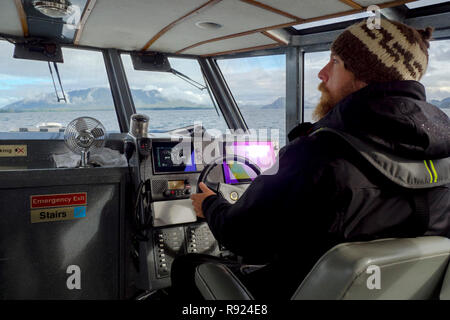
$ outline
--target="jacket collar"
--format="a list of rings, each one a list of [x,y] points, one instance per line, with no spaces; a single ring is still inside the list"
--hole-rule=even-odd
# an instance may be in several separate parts
[[[394,82],[373,83],[351,94],[342,100],[323,118],[314,124],[313,130],[325,127],[345,132],[359,138],[382,146],[392,152],[406,157],[428,159],[436,159],[450,156],[450,121],[447,115],[438,108],[426,102],[425,89],[423,85],[416,81],[392,81]]]

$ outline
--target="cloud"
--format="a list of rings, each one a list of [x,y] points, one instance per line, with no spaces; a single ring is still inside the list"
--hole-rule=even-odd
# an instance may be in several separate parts
[[[430,43],[429,56],[429,63],[427,71],[421,80],[426,89],[427,99],[429,101],[433,99],[441,100],[450,96],[450,76],[448,72],[450,69],[450,40],[442,40],[440,41],[433,41]]]
[[[40,94],[46,94],[53,93],[55,89],[53,85],[52,79],[47,62],[12,58],[14,50],[14,46],[8,42],[4,41],[0,41],[0,88],[5,89],[0,91],[0,101],[15,101],[23,99],[31,99]],[[64,63],[57,64],[61,79],[63,88],[65,92],[82,89],[96,87],[109,87],[109,85],[102,53],[99,51],[95,51],[63,48]],[[54,80],[59,92],[60,90],[57,75],[52,66]],[[0,102],[0,107],[9,104]]]
[[[330,55],[330,51],[324,51],[326,52],[305,53],[305,61],[304,88],[305,92],[304,96],[305,106],[309,107],[313,107],[317,104],[320,97],[320,93],[317,88],[321,80],[318,78],[318,74],[323,67],[328,63]]]
[[[0,97],[0,106],[9,105],[7,104],[13,103],[17,101],[18,101],[18,99],[9,97]]]
[[[175,87],[170,87],[168,88],[161,88],[160,92],[161,96],[165,98],[170,101],[182,100],[186,101],[190,101],[197,104],[203,104],[212,105],[211,100],[207,92],[201,91],[194,88],[192,90],[188,90]]]
[[[184,80],[169,72],[149,72],[134,70],[131,59],[129,55],[124,54],[122,57],[124,68],[127,74],[128,82],[133,89],[154,90],[158,90],[162,96],[170,100],[187,100],[199,104],[211,104],[211,100],[207,91],[198,89]],[[201,85],[205,85],[198,63],[192,59],[170,58],[171,67],[187,76]]]
[[[277,56],[246,58],[219,60],[219,65],[230,88],[238,104],[243,105],[259,105],[270,104],[279,97],[284,97],[286,89],[285,55],[275,55]]]
[[[450,40],[443,40],[441,41],[433,41],[430,43],[429,56],[429,63],[426,74],[424,76],[421,80],[426,89],[427,99],[429,101],[433,99],[441,100],[450,96],[450,89],[449,85],[450,81],[450,76],[448,72],[450,69]],[[323,66],[328,62],[330,51],[325,52],[309,53],[305,53],[305,97],[304,95],[305,104],[312,106],[316,104],[320,96],[320,94],[317,87],[320,82],[317,75]]]
[[[146,85],[145,85],[142,89],[147,91],[156,90],[160,92],[164,89],[158,87],[158,86],[152,84],[148,84]],[[141,89],[141,88],[136,87],[132,86],[130,87],[133,89]]]
[[[446,61],[450,63],[450,50],[449,41],[447,40],[441,40],[439,41],[431,41],[430,44],[429,56],[430,62],[437,61]]]
[[[226,80],[236,100],[241,101],[245,104],[267,104],[272,102],[279,97],[284,97],[286,88],[285,85],[285,73],[284,69],[276,69],[269,73],[265,70],[259,68],[251,71],[253,72],[235,73],[230,74],[224,73]]]

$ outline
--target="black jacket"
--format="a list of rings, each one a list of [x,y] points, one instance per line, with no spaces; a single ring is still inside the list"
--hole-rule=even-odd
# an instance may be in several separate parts
[[[272,262],[280,289],[289,297],[320,256],[331,247],[341,242],[392,237],[405,237],[423,235],[438,235],[450,237],[450,120],[442,111],[426,102],[424,87],[416,81],[397,81],[386,83],[372,84],[346,97],[321,120],[305,130],[305,125],[295,129],[292,134],[310,132],[294,139],[280,151],[278,172],[273,175],[262,175],[256,178],[239,200],[233,206],[219,196],[208,197],[203,204],[203,211],[213,233],[218,241],[232,251],[256,262]]]

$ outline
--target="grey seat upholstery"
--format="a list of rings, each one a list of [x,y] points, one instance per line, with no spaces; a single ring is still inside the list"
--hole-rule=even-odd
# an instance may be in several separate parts
[[[195,277],[195,282],[205,300],[252,300],[253,298],[250,292],[246,289],[235,275],[225,266],[221,264],[206,263],[197,267]]]
[[[294,294],[293,299],[429,299],[435,297],[439,294],[440,286],[448,264],[450,249],[450,240],[442,237],[420,237],[421,238],[386,239],[368,242],[344,243],[336,246],[330,250],[319,260]],[[375,268],[379,268],[380,287],[374,289]]]
[[[450,253],[450,240],[445,237],[429,237],[386,239],[367,242],[356,242],[339,244],[324,254],[301,283],[292,298],[301,300],[312,299],[327,299],[331,300],[352,299],[397,299],[401,300],[418,299],[450,299],[450,273],[447,269]],[[251,299],[251,295],[242,293],[248,292],[237,278],[229,279],[231,271],[227,270],[227,275],[217,276],[219,271],[227,268],[223,265],[219,267],[209,264],[197,267],[196,282],[205,299]],[[205,284],[205,279],[213,280],[214,283]],[[208,273],[214,273],[216,277],[211,277]],[[242,294],[241,298],[237,298],[237,293]],[[228,283],[224,291],[224,283]],[[227,296],[228,292],[234,296]]]

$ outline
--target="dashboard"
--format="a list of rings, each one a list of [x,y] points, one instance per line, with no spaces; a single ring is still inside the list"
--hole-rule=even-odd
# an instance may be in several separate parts
[[[140,180],[148,182],[150,201],[146,205],[152,216],[152,223],[146,245],[148,276],[151,289],[155,289],[170,286],[170,271],[171,265],[176,256],[188,253],[200,253],[223,257],[234,256],[229,251],[218,243],[214,237],[206,222],[198,220],[192,206],[190,195],[197,192],[196,187],[201,172],[206,165],[222,156],[227,156],[209,175],[212,181],[223,183],[235,186],[248,186],[256,177],[256,173],[247,166],[234,160],[232,155],[237,155],[249,159],[264,171],[276,162],[277,146],[270,141],[237,141],[221,138],[208,141],[193,141],[188,137],[153,136],[149,138],[140,146],[149,149],[144,152],[147,156],[137,158],[139,170]]]

